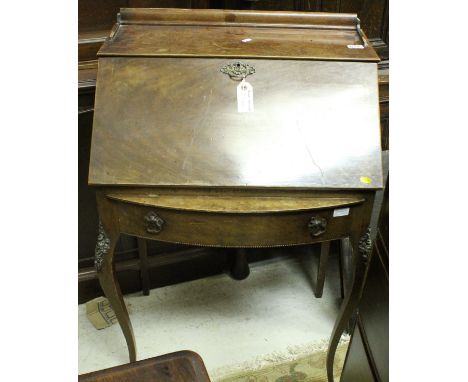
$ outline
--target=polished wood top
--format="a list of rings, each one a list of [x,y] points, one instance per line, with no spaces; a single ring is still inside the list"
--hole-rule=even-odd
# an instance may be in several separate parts
[[[358,17],[354,14],[254,11],[175,9],[123,9],[120,13],[119,22],[111,33],[111,38],[104,43],[97,56],[206,57],[271,58],[308,59],[379,62],[379,58],[360,29]]]
[[[229,195],[224,196],[169,194],[147,194],[111,193],[106,196],[114,200],[147,206],[178,210],[187,211],[234,213],[265,213],[312,210],[327,208],[334,208],[350,206],[364,202],[365,200],[362,196],[344,197],[335,197],[261,196]]]
[[[190,351],[179,351],[172,353],[163,355],[102,370],[80,375],[78,377],[78,382],[211,382],[202,359],[197,353]]]
[[[221,59],[122,57],[103,57],[99,63],[90,164],[89,183],[95,185],[243,187],[311,188],[316,189],[373,189],[382,187],[382,178],[377,79],[377,65],[373,63],[316,61],[272,60],[241,60],[255,67],[256,72],[247,78],[254,90],[254,112],[242,113],[237,112],[236,88],[238,84],[219,70],[234,60]]]

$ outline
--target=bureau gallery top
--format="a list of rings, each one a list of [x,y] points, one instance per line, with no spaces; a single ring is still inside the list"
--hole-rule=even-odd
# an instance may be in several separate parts
[[[120,11],[117,24],[98,53],[99,59],[89,178],[89,184],[99,186],[140,186],[231,187],[235,188],[256,187],[327,189],[376,189],[382,187],[377,66],[379,59],[360,29],[358,18],[354,14],[164,9],[126,9]]]

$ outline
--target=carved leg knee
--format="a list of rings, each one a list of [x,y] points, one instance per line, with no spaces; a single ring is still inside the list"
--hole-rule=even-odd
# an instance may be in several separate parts
[[[122,330],[126,340],[129,353],[130,362],[136,361],[136,346],[132,327],[119,285],[115,273],[113,261],[114,250],[119,236],[118,232],[110,234],[106,232],[102,223],[100,221],[98,236],[95,253],[95,266],[98,276],[100,284],[114,311],[119,324]]]

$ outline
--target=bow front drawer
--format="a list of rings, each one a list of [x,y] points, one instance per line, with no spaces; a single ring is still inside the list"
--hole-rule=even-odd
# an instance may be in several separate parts
[[[222,198],[203,198],[196,200],[191,196],[191,209],[184,208],[184,198],[155,198],[110,196],[114,201],[119,220],[120,231],[132,235],[163,241],[193,245],[227,247],[265,247],[307,244],[346,236],[349,231],[354,210],[359,208],[360,200],[347,199],[293,198],[238,198],[231,204]]]

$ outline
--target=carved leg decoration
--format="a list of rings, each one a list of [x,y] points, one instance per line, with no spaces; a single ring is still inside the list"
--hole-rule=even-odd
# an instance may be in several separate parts
[[[129,317],[116,276],[113,261],[115,246],[119,236],[119,232],[106,232],[102,223],[100,221],[99,226],[99,230],[95,253],[95,266],[98,276],[100,284],[114,311],[117,319],[125,337],[129,353],[130,362],[136,362],[136,346],[132,326]]]
[[[322,297],[325,278],[326,273],[326,269],[328,261],[330,246],[330,241],[326,241],[321,243],[321,250],[318,269],[317,275],[317,279],[315,295],[318,298]]]
[[[353,250],[353,254],[354,270],[350,288],[341,306],[340,311],[333,329],[327,353],[327,372],[328,382],[334,382],[333,373],[333,369],[336,350],[340,340],[341,336],[347,327],[349,320],[355,311],[359,302],[365,270],[365,261],[369,256],[371,249],[370,229],[368,229],[366,233],[361,237],[358,244],[356,246],[357,238],[353,238],[352,242]]]

